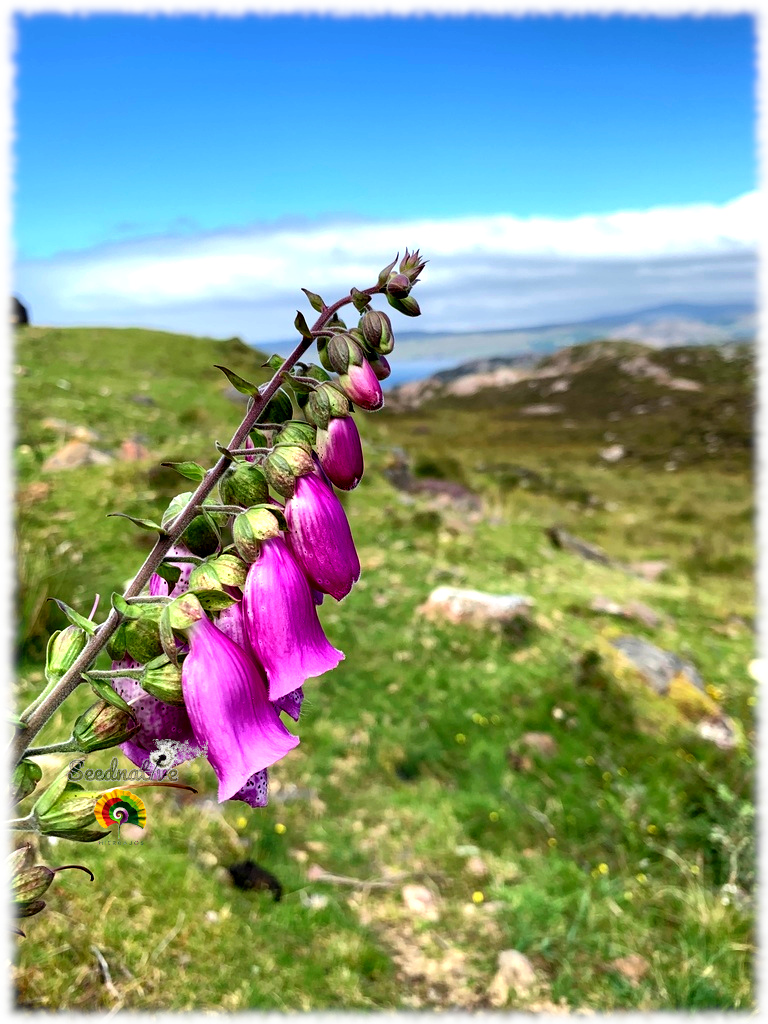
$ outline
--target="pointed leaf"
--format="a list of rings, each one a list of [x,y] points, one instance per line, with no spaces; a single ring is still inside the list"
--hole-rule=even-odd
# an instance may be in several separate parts
[[[399,257],[399,251],[394,260],[380,272],[378,279],[378,285],[380,288],[384,288],[387,282],[390,273],[394,267]]]
[[[95,623],[81,615],[60,599],[51,598],[48,600],[53,600],[64,614],[70,623],[81,628],[90,635],[94,635],[96,628]]]
[[[181,462],[165,462],[160,465],[174,469],[183,477],[197,483],[201,482],[204,478],[206,474],[205,469],[194,461],[185,461]]]
[[[221,365],[214,364],[216,368],[220,369],[227,377],[234,388],[241,393],[253,396],[259,395],[259,387],[241,377],[233,371]]]
[[[52,809],[67,787],[69,780],[69,774],[74,766],[80,767],[86,759],[82,756],[64,766],[40,796],[32,808],[32,814],[38,817],[45,815]]]
[[[111,597],[112,606],[125,620],[136,620],[140,618],[142,613],[141,608],[135,605],[130,605],[119,593],[113,593]]]
[[[127,713],[132,714],[131,708],[124,700],[110,685],[108,680],[94,678],[84,672],[82,676],[91,686],[94,691],[99,697],[118,709]]]
[[[194,593],[204,610],[211,612],[220,611],[229,607],[236,602],[236,599],[222,591],[218,590],[199,590],[189,592]]]
[[[269,358],[262,366],[270,368],[276,371],[280,369],[285,362],[285,359],[277,354],[272,354]]]
[[[321,313],[326,306],[322,298],[316,293],[312,292],[305,288],[300,289],[305,293],[313,309]]]
[[[217,441],[215,441],[215,447],[220,453],[222,455],[230,461],[236,461],[236,457],[231,453],[229,449],[222,445]]]
[[[298,332],[307,340],[312,340],[313,336],[304,316],[299,310],[297,313],[294,321],[294,325]]]
[[[181,573],[181,568],[177,565],[165,562],[163,562],[156,568],[155,572],[169,584],[170,588],[174,587],[178,581]]]
[[[270,423],[281,423],[293,417],[293,407],[290,398],[284,389],[280,387],[270,400],[265,408],[257,419]]]
[[[126,513],[109,513],[107,517],[118,517],[125,518],[140,528],[152,532],[156,532],[162,536],[167,536],[166,531],[158,524],[152,520],[134,517],[127,514]]]
[[[358,312],[362,313],[368,306],[371,300],[371,296],[353,287],[350,291],[352,298],[353,304]]]

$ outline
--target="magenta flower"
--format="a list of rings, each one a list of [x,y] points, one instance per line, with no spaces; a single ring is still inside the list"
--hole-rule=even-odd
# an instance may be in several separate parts
[[[163,578],[156,573],[152,574],[149,581],[149,596],[168,596],[175,598],[186,592],[190,575],[195,566],[193,562],[187,563],[172,563],[180,569],[180,577],[169,594],[169,585]],[[179,544],[169,548],[168,555],[179,557],[192,554],[184,544]]]
[[[267,806],[268,802],[268,769],[263,769],[250,777],[242,788],[229,799],[240,800],[254,808]]]
[[[387,379],[391,373],[391,368],[387,359],[382,355],[378,355],[378,358],[372,359],[370,364],[378,380],[381,381]]]
[[[258,662],[258,657],[250,646],[244,621],[241,602],[237,602],[220,613],[217,622],[219,629],[236,644],[253,655]],[[301,706],[304,698],[303,688],[300,687],[272,702],[277,711],[285,711],[295,722],[299,720]]]
[[[191,722],[185,708],[166,704],[143,690],[137,680],[125,677],[110,680],[112,687],[129,705],[141,729],[121,745],[121,750],[130,761],[150,774],[154,778],[161,779],[167,770],[193,758],[202,753],[196,742]],[[112,662],[112,669],[139,667],[139,663],[129,658]]]
[[[275,703],[302,686],[307,678],[318,676],[336,667],[345,655],[329,643],[320,625],[308,581],[282,537],[278,536],[262,541],[260,554],[250,567],[243,591],[243,615],[251,648],[265,671],[269,682],[269,699]]]
[[[357,426],[351,416],[344,417],[332,417],[329,421],[327,429],[318,428],[316,442],[319,459],[323,469],[334,485],[344,490],[350,490],[356,487],[363,475],[364,465],[362,446]]]
[[[203,615],[186,629],[190,644],[190,651],[182,666],[182,688],[186,707],[197,742],[206,747],[207,757],[219,779],[218,802],[232,798],[243,789],[252,777],[284,756],[299,743],[299,739],[285,728],[277,711],[269,701],[266,682],[260,669],[252,658]]]
[[[346,373],[340,375],[339,382],[348,398],[359,407],[369,411],[375,411],[381,408],[383,404],[383,394],[380,383],[371,365],[367,360],[363,358],[362,365],[356,365],[350,362]]]
[[[360,575],[360,565],[348,522],[341,503],[332,490],[315,473],[297,478],[294,496],[286,502],[285,515],[289,529],[288,542],[295,557],[307,576],[317,589],[340,600],[348,594]]]

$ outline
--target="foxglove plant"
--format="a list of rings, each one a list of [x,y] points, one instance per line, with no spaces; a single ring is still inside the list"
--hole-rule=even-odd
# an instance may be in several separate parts
[[[282,712],[298,723],[306,682],[335,668],[345,655],[326,638],[316,612],[325,595],[342,601],[360,577],[360,565],[347,517],[333,487],[351,491],[364,475],[363,454],[353,406],[373,412],[384,404],[380,381],[387,378],[394,337],[388,315],[370,308],[372,296],[383,295],[393,308],[413,317],[419,310],[410,292],[425,265],[418,252],[406,253],[396,270],[397,258],[380,272],[377,283],[327,304],[316,294],[303,289],[319,316],[311,329],[300,312],[294,322],[302,338],[287,360],[273,355],[267,364],[274,372],[268,384],[258,387],[224,366],[219,367],[236,389],[250,396],[245,416],[226,447],[216,444],[220,458],[208,469],[193,462],[168,463],[196,487],[175,497],[159,521],[123,517],[158,535],[153,548],[123,594],[113,594],[109,615],[99,623],[58,601],[70,624],[48,642],[44,691],[14,720],[12,798],[18,804],[33,794],[43,774],[35,758],[43,754],[93,751],[116,745],[154,780],[139,785],[177,785],[163,781],[168,769],[204,752],[217,778],[219,801],[236,800],[257,808],[267,804],[268,769],[299,744],[299,737],[284,726]],[[105,836],[93,813],[99,793],[88,792],[69,779],[67,765],[11,828],[87,842]],[[33,747],[35,737],[67,698],[82,684],[90,685],[99,700],[75,721],[69,740]],[[357,326],[348,330],[337,311],[352,303],[360,317]],[[30,881],[23,914],[43,908]],[[95,658],[105,649],[112,659],[111,670],[94,670]],[[316,341],[322,366],[300,361]]]

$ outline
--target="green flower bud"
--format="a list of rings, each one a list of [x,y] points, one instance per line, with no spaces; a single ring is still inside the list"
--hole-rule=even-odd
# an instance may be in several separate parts
[[[147,664],[140,681],[142,688],[153,696],[167,704],[179,706],[183,706],[184,702],[181,683],[182,676],[180,667],[172,664],[164,654]]]
[[[73,625],[69,625],[65,629],[58,631],[52,635],[48,643],[46,659],[46,676],[49,682],[60,679],[72,666],[83,650],[87,642],[86,633],[81,629]]]
[[[42,776],[42,771],[38,764],[25,758],[17,764],[13,772],[11,786],[12,802],[17,803],[33,792]]]
[[[194,518],[180,538],[180,543],[184,544],[192,553],[202,557],[209,555],[218,550],[220,542],[218,527],[224,526],[228,518],[226,514],[216,513],[208,513],[204,518],[202,514]],[[194,494],[190,490],[174,497],[162,517],[160,524],[164,527],[168,526],[187,505]],[[211,499],[207,499],[205,503],[211,503]]]
[[[103,700],[99,700],[77,718],[73,728],[73,738],[79,750],[86,753],[108,748],[120,744],[136,733],[141,728],[133,716]]]
[[[162,653],[162,646],[159,635],[159,621],[162,610],[162,603],[137,606],[141,608],[141,615],[138,619],[126,621],[124,634],[126,653],[133,659],[143,664]]]
[[[122,660],[126,655],[126,623],[122,622],[117,628],[110,639],[107,643],[106,648],[107,653],[112,660]]]
[[[163,609],[163,614],[167,616],[172,629],[182,632],[194,623],[204,617],[205,613],[197,597],[191,593],[185,593]]]
[[[39,803],[32,812],[39,831],[45,835],[85,842],[97,841],[109,833],[99,827],[94,813],[96,800],[100,794],[85,791],[76,783],[68,783],[66,788],[53,805],[41,813],[37,810]]]
[[[267,500],[269,496],[268,486],[264,473],[260,467],[252,463],[246,462],[238,462],[230,465],[225,471],[219,484],[219,493],[223,504],[230,505],[239,505],[246,508]]]
[[[387,293],[387,300],[392,307],[404,314],[412,317],[419,316],[421,312],[418,303],[413,296],[408,295],[404,298],[397,298]]]
[[[311,447],[315,444],[316,436],[316,428],[310,423],[298,420],[291,420],[284,424],[276,438],[276,443],[281,445],[285,443],[297,443],[309,445]]]
[[[255,561],[259,554],[261,541],[279,536],[280,532],[280,522],[267,508],[252,508],[236,517],[233,527],[233,539],[239,553],[249,563]]]
[[[20,870],[11,877],[11,891],[13,902],[17,904],[31,903],[38,900],[49,888],[56,873],[44,865],[36,865]],[[32,916],[23,913],[20,916]]]
[[[327,430],[330,418],[342,418],[350,415],[350,404],[348,398],[332,383],[328,383],[317,388],[309,398],[307,406],[307,415],[316,425],[318,429]]]
[[[294,492],[296,479],[313,471],[314,463],[308,449],[297,444],[277,446],[267,457],[263,465],[264,471],[269,484],[280,494],[286,498],[291,498]]]
[[[382,355],[390,354],[394,346],[394,337],[390,319],[385,313],[375,310],[368,310],[361,318],[359,324],[361,332],[368,347],[375,353]]]

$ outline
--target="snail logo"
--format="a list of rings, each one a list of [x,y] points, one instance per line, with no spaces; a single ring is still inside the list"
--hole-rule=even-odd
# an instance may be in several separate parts
[[[95,804],[94,813],[99,824],[109,829],[116,823],[118,827],[118,842],[120,835],[120,826],[126,822],[137,825],[143,829],[146,822],[146,808],[141,798],[126,789],[115,789],[102,794]]]

